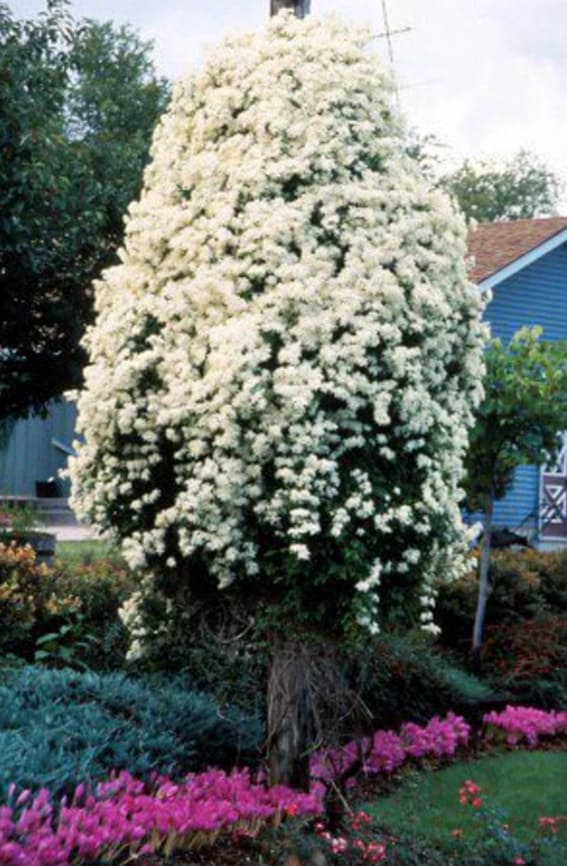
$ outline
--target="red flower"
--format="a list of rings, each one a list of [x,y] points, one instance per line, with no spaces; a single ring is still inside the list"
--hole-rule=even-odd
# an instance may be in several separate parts
[[[461,805],[471,804],[475,808],[479,808],[482,804],[482,800],[478,795],[482,789],[477,784],[470,780],[466,780],[461,787],[459,791],[459,801]]]

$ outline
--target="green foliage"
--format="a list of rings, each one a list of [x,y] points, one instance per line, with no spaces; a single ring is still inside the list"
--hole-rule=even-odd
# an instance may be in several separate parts
[[[41,521],[41,515],[35,506],[28,502],[4,500],[0,502],[0,540],[9,540],[9,535],[15,534],[36,528]]]
[[[157,76],[151,59],[152,43],[143,41],[128,25],[117,27],[112,22],[82,21],[76,29],[69,57],[70,66],[73,71],[66,94],[68,133],[75,142],[80,142],[81,156],[86,162],[98,196],[94,205],[103,218],[104,237],[97,238],[99,246],[97,268],[101,268],[109,262],[122,238],[124,216],[130,203],[138,194],[156,120],[165,108],[169,95],[169,84]]]
[[[35,663],[52,664],[56,666],[86,668],[89,666],[79,658],[80,654],[93,648],[95,640],[89,633],[83,634],[83,626],[84,618],[81,614],[77,614],[73,621],[62,624],[56,631],[41,635],[36,641],[33,659]]]
[[[19,547],[15,545],[5,545],[0,542],[0,654],[10,653],[24,655],[31,653],[38,631],[50,629],[55,623],[75,614],[80,609],[80,602],[72,593],[68,592],[60,585],[55,592],[54,575],[45,565],[36,565],[34,552],[28,547]]]
[[[483,665],[495,688],[515,693],[522,702],[550,708],[565,706],[567,699],[567,626],[564,613],[567,605],[567,551],[545,552],[527,550],[520,553],[509,551],[492,552],[490,563],[490,590],[486,612],[486,644],[483,651]],[[472,572],[457,581],[439,586],[436,617],[440,626],[443,646],[458,655],[465,655],[473,626],[478,586],[478,574]]]
[[[159,631],[165,612],[160,606],[146,622],[155,633],[142,665],[143,669],[164,672],[183,671],[196,685],[215,697],[223,705],[227,703],[239,706],[251,713],[265,713],[266,674],[272,651],[270,635],[277,633],[277,624],[265,619],[260,604],[252,618],[245,600],[229,591],[227,598],[211,603],[193,601],[169,613],[169,630]],[[360,698],[373,714],[373,727],[396,726],[409,719],[425,722],[435,714],[459,707],[467,707],[488,696],[489,689],[472,676],[445,660],[421,633],[407,635],[385,634],[348,644],[327,639],[313,650],[319,672],[315,678],[322,681],[332,668],[336,673],[337,684],[344,684],[350,697],[345,697],[345,705],[353,706]],[[317,689],[317,711],[325,727],[336,709],[332,704],[341,700],[337,690],[331,695]],[[308,630],[297,627],[292,634],[305,645],[316,640]],[[353,721],[345,708],[345,723],[338,731],[339,736],[356,734],[349,726]]]
[[[91,565],[76,559],[71,561],[57,560],[53,569],[37,564],[30,548],[0,545],[0,654],[13,654],[58,665],[64,664],[106,670],[122,666],[126,649],[126,635],[118,617],[118,609],[135,585],[132,575],[118,558],[97,559]]]
[[[561,616],[567,608],[567,551],[547,552],[528,550],[519,553],[511,551],[493,551],[490,560],[490,593],[487,606],[486,623],[489,628],[496,630],[503,626],[516,625],[535,618]],[[462,649],[470,638],[475,609],[478,578],[476,571],[471,571],[460,579],[450,583],[440,582],[436,613],[436,619],[441,627],[441,637],[443,645],[454,650]]]
[[[561,615],[547,616],[514,624],[487,629],[487,637],[484,653],[484,663],[487,672],[498,685],[521,696],[522,703],[549,709],[563,709],[567,704],[567,619],[563,612]]]
[[[123,564],[123,561],[115,547],[107,542],[99,540],[89,540],[82,541],[58,541],[56,553],[56,561],[58,564],[67,563],[77,565],[91,565],[101,559],[114,562],[118,565]]]
[[[42,409],[51,398],[79,382],[83,356],[77,342],[91,314],[90,282],[111,261],[122,234],[121,217],[126,205],[139,191],[153,127],[169,96],[166,84],[156,77],[150,58],[150,46],[127,28],[89,21],[75,23],[69,14],[67,0],[49,0],[46,10],[33,19],[16,20],[6,4],[0,3],[0,213],[0,417]]]
[[[277,630],[273,623],[271,632],[259,605],[252,619],[245,601],[229,590],[227,598],[218,603],[192,602],[170,613],[170,630],[159,633],[159,625],[163,622],[164,610],[157,609],[147,623],[156,630],[141,669],[168,673],[183,671],[197,686],[215,697],[219,703],[236,705],[251,713],[265,713],[266,672],[269,666],[272,649],[269,635]],[[423,635],[415,633],[409,635],[385,634],[347,645],[342,641],[336,642],[333,657],[322,663],[323,654],[332,650],[333,642],[327,639],[322,648],[314,653],[320,664],[320,679],[333,667],[338,681],[344,684],[350,696],[344,702],[352,707],[360,698],[373,714],[374,727],[396,726],[409,719],[425,722],[435,714],[458,708],[468,708],[488,697],[490,690],[474,677],[443,658]],[[331,707],[326,705],[330,696],[317,692],[318,714],[326,727]],[[337,733],[352,736],[355,732],[348,727],[354,722],[346,710],[345,722]],[[314,638],[305,630],[301,639],[305,643]],[[333,692],[331,703],[340,701],[338,693]],[[293,632],[298,637],[300,629]]]
[[[559,434],[567,428],[567,345],[565,341],[546,342],[541,339],[542,328],[521,328],[506,347],[498,338],[491,341],[486,351],[485,397],[477,413],[475,425],[470,435],[470,445],[467,457],[466,491],[469,507],[485,509],[489,498],[502,498],[511,484],[517,467],[524,464],[542,464],[555,452],[559,444]]]
[[[166,674],[184,673],[198,687],[214,697],[220,705],[233,704],[250,713],[262,714],[265,710],[267,669],[269,664],[270,649],[260,604],[252,616],[251,611],[252,600],[249,605],[237,594],[228,589],[226,594],[212,599],[186,598],[184,604],[168,611],[161,599],[153,597],[144,600],[145,620],[151,636],[142,659],[129,664],[131,669]],[[166,618],[168,627],[164,630],[163,623]]]
[[[71,647],[73,655],[66,663],[101,671],[123,667],[127,645],[127,635],[118,615],[119,608],[134,588],[135,578],[119,557],[111,555],[88,562],[56,560],[54,568],[54,591],[56,596],[69,594],[78,599],[79,607],[73,617],[63,624],[72,626],[63,641],[59,640],[57,645]],[[56,661],[52,655],[50,664]]]
[[[131,773],[145,777],[155,771],[177,776],[212,765],[230,768],[238,761],[254,764],[262,737],[261,727],[257,719],[229,709],[220,713],[216,704],[206,695],[190,690],[186,679],[130,679],[123,674],[100,675],[28,667],[21,670],[0,672],[0,791],[4,796],[10,781],[33,789],[46,785],[55,795],[70,791],[81,781],[102,779],[112,770],[128,769]]]
[[[490,160],[466,160],[455,172],[444,174],[439,184],[455,198],[467,218],[482,222],[549,216],[556,213],[562,188],[561,181],[545,164],[540,158],[526,150],[521,150],[501,166]]]
[[[445,713],[450,710],[465,710],[489,696],[490,690],[473,676],[446,661],[421,635],[411,636],[383,635],[368,644],[365,651],[357,653],[351,661],[353,671],[351,676],[362,699],[373,714],[375,728],[386,728],[398,726],[405,721],[427,722],[433,715]]]

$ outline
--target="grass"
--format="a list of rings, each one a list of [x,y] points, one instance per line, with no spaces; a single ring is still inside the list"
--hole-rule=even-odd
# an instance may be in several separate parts
[[[74,564],[92,564],[95,560],[106,559],[119,560],[121,557],[115,546],[108,542],[97,540],[85,540],[83,541],[58,541],[56,551],[56,560]]]
[[[567,753],[522,751],[486,757],[465,764],[460,763],[434,773],[418,773],[393,794],[365,806],[365,810],[375,817],[379,825],[390,828],[396,833],[411,833],[422,838],[432,845],[441,845],[449,840],[454,829],[462,829],[465,838],[479,837],[485,831],[481,822],[475,820],[476,810],[469,806],[460,806],[458,798],[459,789],[465,780],[470,779],[479,785],[487,808],[497,810],[503,821],[509,824],[514,835],[527,843],[537,834],[537,823],[540,816],[567,815],[567,800],[565,782],[567,775]],[[567,836],[563,823],[563,839]]]

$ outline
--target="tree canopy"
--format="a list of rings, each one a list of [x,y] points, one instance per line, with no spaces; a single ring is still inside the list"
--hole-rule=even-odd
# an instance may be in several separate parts
[[[456,171],[443,174],[439,182],[442,188],[455,198],[467,219],[479,222],[491,222],[501,220],[513,220],[556,215],[562,186],[559,179],[538,156],[526,150],[522,150],[501,165],[493,160],[466,160]]]
[[[567,341],[544,341],[542,328],[536,327],[519,329],[507,346],[498,339],[491,340],[486,351],[485,396],[476,414],[476,421],[471,433],[466,463],[467,467],[466,486],[469,505],[472,509],[486,509],[489,498],[501,499],[510,488],[517,468],[521,465],[541,465],[552,455],[559,443],[559,436],[567,427]]]
[[[429,181],[445,191],[455,200],[468,221],[485,222],[552,216],[556,214],[564,186],[559,176],[536,154],[524,149],[504,161],[493,158],[468,158],[455,168],[450,168],[449,148],[433,134],[424,134],[414,128],[410,128],[407,136],[406,151],[417,163],[421,172]]]
[[[52,398],[79,383],[84,356],[78,342],[92,311],[91,280],[113,259],[122,235],[122,216],[128,203],[138,192],[154,126],[168,99],[168,85],[156,76],[150,57],[151,47],[128,28],[90,21],[74,22],[64,0],[49,0],[46,10],[33,19],[17,20],[3,2],[0,8],[0,418],[42,408]]]

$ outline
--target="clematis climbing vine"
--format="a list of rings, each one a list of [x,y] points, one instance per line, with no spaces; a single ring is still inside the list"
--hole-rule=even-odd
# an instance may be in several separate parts
[[[350,621],[373,632],[397,608],[433,631],[433,578],[455,576],[464,566],[464,537],[459,508],[462,461],[473,413],[481,395],[483,330],[479,295],[465,274],[465,225],[443,193],[429,188],[404,150],[404,126],[396,111],[391,77],[368,46],[369,33],[347,28],[336,19],[303,21],[281,13],[259,32],[227,40],[198,71],[179,84],[156,133],[141,198],[130,206],[120,264],[106,271],[96,287],[97,320],[85,339],[90,358],[79,403],[79,430],[85,436],[71,465],[74,507],[83,518],[118,537],[128,562],[145,576],[124,614],[133,636],[132,654],[141,654],[152,633],[144,622],[144,600],[162,595],[170,617],[181,602],[182,589],[247,587],[255,597],[299,597],[299,607],[314,609],[331,599],[333,621]]]

